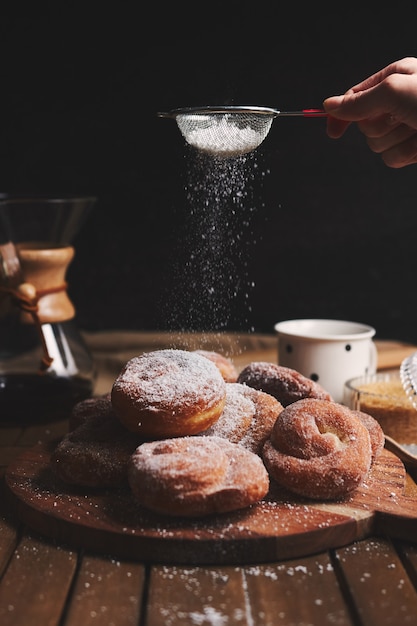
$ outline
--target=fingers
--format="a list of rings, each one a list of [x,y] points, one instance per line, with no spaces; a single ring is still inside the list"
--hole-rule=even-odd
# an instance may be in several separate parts
[[[385,164],[392,168],[400,168],[417,163],[417,132],[414,130],[414,134],[399,143],[396,144],[391,147],[379,152]]]
[[[341,120],[355,122],[380,115],[388,112],[392,110],[396,103],[394,89],[388,88],[390,85],[385,82],[378,84],[363,91],[355,91],[352,89],[342,96],[334,96],[326,99],[323,103],[323,107],[328,114]]]
[[[377,133],[377,129],[374,124],[370,130],[368,122],[364,122],[362,123],[358,123],[358,127],[360,128],[367,138],[367,143],[372,150],[377,153],[381,153],[404,142],[416,134],[416,130],[406,125],[402,124],[392,129],[386,130],[386,125],[382,123],[380,127],[381,131]]]
[[[327,133],[329,137],[336,139],[340,138],[344,133],[350,124],[350,122],[338,119],[328,114],[327,121]]]
[[[389,167],[398,168],[417,162],[417,58],[406,58],[391,64],[350,89],[343,95],[329,97],[323,102],[323,106],[328,115],[327,126],[327,134],[333,138],[341,137],[351,122],[355,122],[364,135],[371,150],[379,154]]]

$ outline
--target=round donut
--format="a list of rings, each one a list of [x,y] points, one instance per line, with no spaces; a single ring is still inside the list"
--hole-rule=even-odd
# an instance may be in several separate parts
[[[69,484],[85,487],[101,488],[116,487],[127,483],[127,470],[130,458],[134,450],[144,441],[139,436],[128,431],[120,422],[113,412],[87,416],[82,424],[64,436],[55,448],[51,455],[50,464],[53,471],[60,479]]]
[[[378,421],[375,418],[368,414],[360,411],[353,411],[361,420],[368,430],[370,437],[372,457],[372,464],[380,453],[384,447],[385,443],[385,437],[384,432]]]
[[[294,402],[306,398],[315,398],[325,400],[332,401],[331,395],[318,383],[304,376],[295,370],[269,362],[251,362],[240,373],[238,377],[238,382],[263,391],[273,396],[285,407]]]
[[[196,434],[208,428],[219,418],[224,408],[226,392],[225,383],[219,370],[210,360],[198,354],[188,351],[172,349],[164,349],[143,354],[128,361],[114,382],[111,393],[112,406],[119,419],[130,431],[139,433],[146,438],[164,438]]]
[[[281,412],[275,424],[270,437],[264,444],[262,455],[266,467],[271,476],[282,486],[298,494],[312,499],[327,500],[343,498],[357,488],[365,479],[371,466],[372,456],[369,431],[359,417],[353,411],[342,405],[324,400],[308,398],[292,403]]]
[[[212,361],[219,369],[225,382],[229,383],[233,383],[237,382],[238,372],[235,366],[231,360],[223,355],[215,351],[211,351],[205,350],[199,349],[201,350],[195,350],[196,353],[201,355]]]
[[[282,405],[274,398],[268,394],[239,383],[226,383],[226,403],[222,414],[217,422],[202,434],[208,436],[218,436],[238,444],[255,453],[260,454],[264,443],[269,436],[278,416],[283,409]]]
[[[69,418],[69,430],[73,430],[85,422],[88,418],[99,415],[106,416],[110,414],[115,414],[112,406],[110,393],[107,393],[100,396],[96,396],[84,399],[75,404],[71,411]]]
[[[134,497],[143,506],[158,513],[176,516],[199,517],[217,513],[224,513],[244,508],[262,499],[269,490],[269,477],[261,458],[240,446],[218,437],[194,436],[142,443],[131,457],[128,473],[129,483]]]

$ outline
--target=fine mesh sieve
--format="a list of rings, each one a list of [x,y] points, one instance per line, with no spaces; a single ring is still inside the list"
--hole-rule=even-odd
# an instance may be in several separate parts
[[[307,109],[300,111],[280,111],[269,107],[247,106],[209,106],[177,109],[164,113],[158,113],[159,117],[174,118],[186,142],[198,150],[223,158],[230,158],[248,153],[256,149],[264,140],[268,134],[275,117],[323,117],[327,115],[323,110],[315,109]]]

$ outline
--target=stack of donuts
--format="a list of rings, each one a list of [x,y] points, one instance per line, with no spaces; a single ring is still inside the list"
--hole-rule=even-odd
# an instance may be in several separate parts
[[[365,481],[371,467],[384,445],[384,435],[378,423],[372,417],[337,404],[321,386],[291,369],[265,362],[253,362],[238,373],[232,361],[220,353],[201,350],[164,349],[145,353],[128,361],[114,382],[110,393],[79,402],[72,411],[69,432],[57,445],[51,456],[51,467],[61,481],[84,488],[100,489],[127,486],[138,503],[147,509],[166,515],[198,517],[246,508],[263,499],[268,493],[272,481],[300,496],[320,500],[342,500]]]

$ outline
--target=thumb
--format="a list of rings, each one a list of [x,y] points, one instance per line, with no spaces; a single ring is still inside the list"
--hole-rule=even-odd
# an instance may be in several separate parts
[[[358,121],[379,115],[385,113],[390,110],[392,95],[380,85],[377,85],[368,89],[357,91],[353,89],[347,91],[344,95],[332,96],[324,100],[323,107],[328,114],[336,118],[347,121]]]
[[[333,96],[329,97],[324,100],[323,105],[327,113],[331,114],[338,110],[343,104],[345,97],[346,96],[340,95],[338,96]]]

